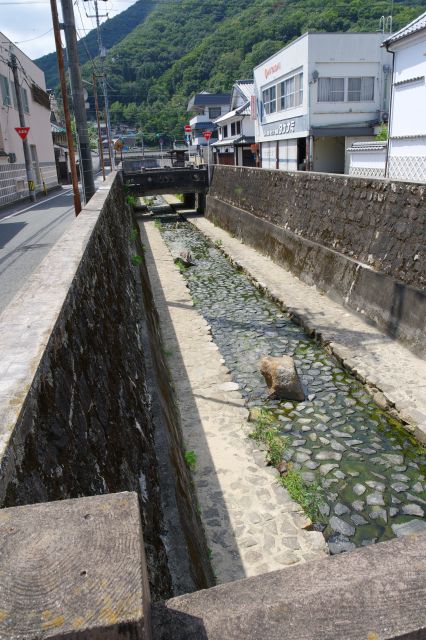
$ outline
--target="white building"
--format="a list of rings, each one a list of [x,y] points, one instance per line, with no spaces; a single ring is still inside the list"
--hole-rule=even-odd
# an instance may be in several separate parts
[[[217,126],[214,122],[217,118],[229,111],[231,95],[227,93],[211,93],[205,91],[194,95],[189,101],[187,110],[194,114],[191,118],[189,123],[191,127],[191,145],[198,147],[207,145],[207,142],[203,135],[204,131],[212,131],[213,133],[211,142],[217,139]]]
[[[354,141],[373,139],[375,125],[387,118],[390,89],[391,56],[381,47],[382,33],[306,33],[259,65],[254,69],[254,78],[257,109],[256,141],[260,146],[261,167],[292,170],[305,169],[317,171],[343,173],[348,171],[348,160],[345,150]]]
[[[426,26],[426,11],[405,27],[388,38],[384,43],[386,47],[394,56],[394,63],[389,136],[389,145],[387,174],[390,178],[414,181],[426,182]]]
[[[250,101],[254,91],[254,85],[252,80],[243,80],[235,83],[232,90],[231,97],[230,111],[215,120],[215,124],[219,127],[218,140],[212,146],[215,152],[215,163],[243,166],[256,166],[256,155],[253,149],[255,141],[255,132],[254,121],[251,117]]]
[[[27,137],[34,170],[37,191],[57,185],[57,176],[50,120],[50,102],[45,86],[44,73],[22,52],[18,49],[0,31],[0,206],[16,201],[29,195],[26,173],[22,141],[14,127],[20,127],[16,96],[16,90],[11,69],[8,64],[11,52],[16,55],[18,62],[18,72],[26,126],[31,127]]]

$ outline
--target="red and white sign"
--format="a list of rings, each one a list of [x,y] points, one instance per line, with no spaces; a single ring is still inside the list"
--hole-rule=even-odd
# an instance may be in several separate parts
[[[211,138],[212,134],[212,131],[205,131],[203,132],[203,136],[207,141]]]
[[[189,125],[185,125],[184,129],[186,133],[191,133],[191,126]]]
[[[27,136],[30,129],[30,127],[16,127],[15,129],[18,134],[21,138],[23,140],[25,140]]]

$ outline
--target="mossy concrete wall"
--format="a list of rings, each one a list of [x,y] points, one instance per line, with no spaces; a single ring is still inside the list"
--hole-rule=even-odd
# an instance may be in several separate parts
[[[426,186],[383,180],[370,180],[337,175],[302,172],[288,172],[215,165],[205,216],[272,258],[309,284],[315,285],[332,297],[369,318],[390,335],[401,340],[418,353],[426,353],[426,297],[424,286],[426,279],[425,241],[426,237]]]

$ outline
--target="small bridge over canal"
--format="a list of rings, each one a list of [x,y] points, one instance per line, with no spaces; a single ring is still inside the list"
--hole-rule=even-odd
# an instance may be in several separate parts
[[[184,194],[184,205],[193,208],[197,207],[200,213],[204,212],[205,202],[205,195],[209,187],[208,171],[207,167],[175,166],[167,166],[159,167],[157,161],[150,158],[123,159],[122,166],[123,181],[129,193],[137,197],[153,195],[172,194]]]

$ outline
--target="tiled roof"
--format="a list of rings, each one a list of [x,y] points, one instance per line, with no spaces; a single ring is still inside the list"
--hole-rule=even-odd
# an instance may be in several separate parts
[[[194,95],[190,100],[188,104],[188,111],[195,107],[206,106],[214,106],[229,105],[230,103],[231,95],[227,93],[207,93],[203,92]]]
[[[384,45],[388,45],[400,40],[421,30],[426,29],[426,11],[418,17],[417,18],[397,32],[393,34],[383,42]]]
[[[240,80],[236,82],[241,92],[243,93],[247,100],[250,100],[251,96],[254,92],[254,85],[253,80]]]
[[[251,113],[250,106],[250,102],[246,102],[241,106],[224,114],[217,118],[214,122],[220,124],[229,120],[236,116],[241,115],[248,115]]]

